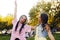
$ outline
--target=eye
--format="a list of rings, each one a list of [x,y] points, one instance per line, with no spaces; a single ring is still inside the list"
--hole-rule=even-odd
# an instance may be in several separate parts
[[[26,20],[25,18],[24,20]]]
[[[23,17],[20,18],[23,19]]]

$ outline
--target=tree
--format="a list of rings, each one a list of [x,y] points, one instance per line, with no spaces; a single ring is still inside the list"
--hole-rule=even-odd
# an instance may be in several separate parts
[[[60,24],[60,21],[59,21],[60,19],[58,19],[59,18],[59,15],[60,15],[59,12],[60,12],[60,2],[58,2],[54,4],[51,2],[46,3],[43,1],[42,3],[38,2],[37,5],[32,8],[31,9],[29,13],[29,16],[30,16],[30,22],[29,23],[30,23],[30,25],[33,25],[33,26],[38,24],[38,18],[37,18],[39,14],[42,12],[46,12],[48,14],[48,22],[50,25],[56,25],[52,27],[54,27]],[[40,12],[41,9],[43,10]],[[58,17],[56,18],[56,17]],[[58,14],[59,14],[59,15]],[[57,21],[56,20],[57,20]]]
[[[2,19],[4,19],[3,22],[7,22],[7,26],[8,25],[12,24],[13,16],[12,14],[8,14],[7,16]]]
[[[60,25],[60,2],[57,2],[56,6],[55,4],[56,8],[51,9],[55,11],[54,14],[55,12],[55,14],[53,19],[51,23],[52,27],[59,27]]]
[[[36,6],[32,8],[31,9],[29,13],[30,20],[29,23],[30,25],[34,26],[38,24],[38,16],[40,12],[40,2],[38,2]]]
[[[1,18],[0,25],[0,30],[7,29],[11,29],[12,27],[12,25],[13,15],[10,14],[5,17]]]
[[[17,0],[15,0],[14,4],[15,2],[15,6],[14,15],[10,14],[9,14],[5,17],[2,18],[2,16],[0,16],[0,30],[7,29],[11,29],[13,25],[12,26],[13,15],[15,19],[16,18],[17,12]]]
[[[0,23],[2,20],[2,16],[0,14]]]

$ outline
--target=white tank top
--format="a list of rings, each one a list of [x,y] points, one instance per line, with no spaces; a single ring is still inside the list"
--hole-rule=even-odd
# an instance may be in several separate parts
[[[37,26],[36,31],[36,35],[38,35],[38,37],[46,37],[47,35],[47,34],[46,30],[43,30],[43,28],[41,24]]]

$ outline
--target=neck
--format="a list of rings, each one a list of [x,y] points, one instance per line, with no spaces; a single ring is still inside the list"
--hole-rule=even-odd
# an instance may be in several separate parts
[[[39,22],[39,24],[42,24],[42,22]]]
[[[20,21],[19,24],[22,24]]]

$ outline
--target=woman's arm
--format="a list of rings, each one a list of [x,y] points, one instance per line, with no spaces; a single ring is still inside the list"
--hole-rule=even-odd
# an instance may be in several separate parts
[[[34,30],[36,27],[34,26],[30,28]]]
[[[35,30],[37,26],[31,26],[31,29]]]
[[[54,36],[52,34],[48,25],[46,25],[46,30],[48,34],[48,36],[50,39],[51,40],[55,40]]]
[[[14,15],[14,19],[17,18],[17,4],[16,0],[15,1],[15,6]]]
[[[16,0],[15,0],[14,4],[15,2],[15,8],[13,16],[12,24],[14,25],[17,20],[17,4]]]

